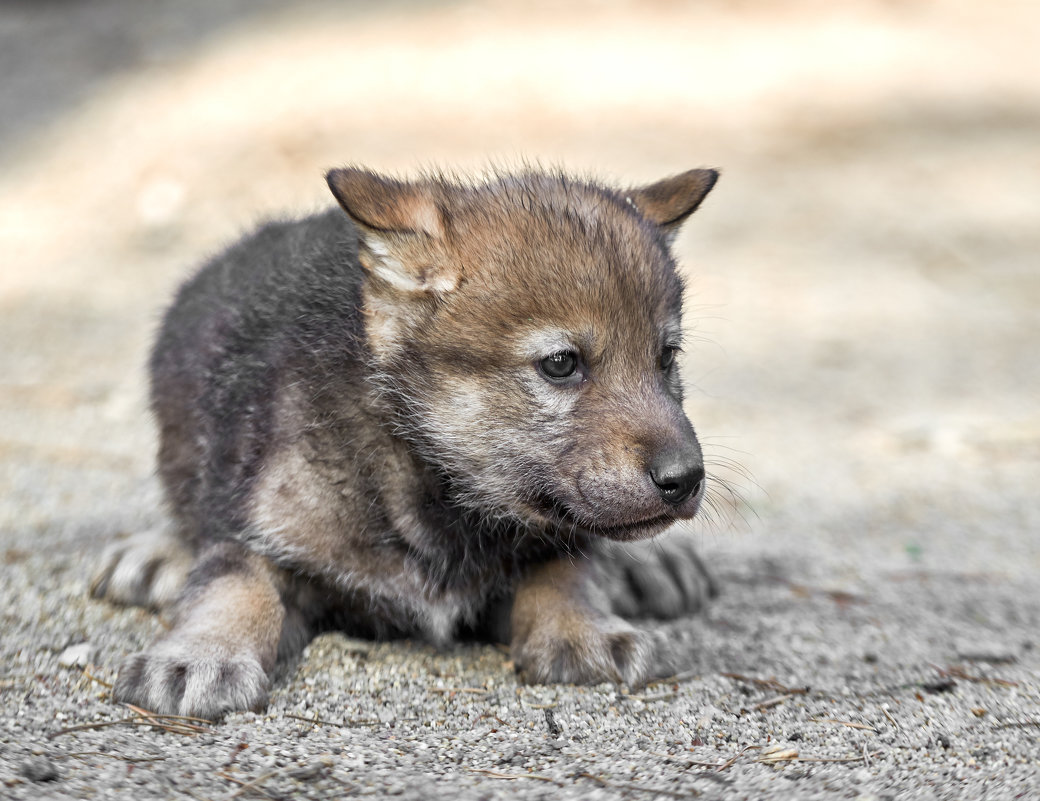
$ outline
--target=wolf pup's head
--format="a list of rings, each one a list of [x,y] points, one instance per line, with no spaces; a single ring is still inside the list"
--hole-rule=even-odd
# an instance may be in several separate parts
[[[668,247],[680,224],[696,209],[717,180],[715,170],[694,170],[625,192],[538,171],[496,175],[475,186],[436,176],[405,183],[357,169],[336,169],[326,176],[333,193],[360,230],[360,260],[366,272],[363,313],[374,373],[399,430],[450,483],[458,499],[492,517],[497,515],[542,528],[585,531],[619,540],[644,538],[696,513],[705,490],[701,448],[683,409],[676,353],[680,349],[682,285]]]

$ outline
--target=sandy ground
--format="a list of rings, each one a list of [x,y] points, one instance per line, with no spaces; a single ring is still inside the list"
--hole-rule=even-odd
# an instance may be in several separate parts
[[[606,2],[309,3],[100,0],[3,4],[0,14],[0,798],[329,798],[362,793],[410,798],[1019,798],[1040,795],[1040,225],[1040,9],[1028,2]],[[669,626],[690,657],[687,673],[644,690],[518,686],[504,652],[471,645],[440,654],[418,643],[373,644],[325,636],[286,669],[267,713],[234,715],[202,732],[150,728],[105,695],[119,659],[162,629],[151,614],[88,601],[83,593],[90,557],[108,540],[161,522],[142,365],[159,310],[188,268],[264,216],[326,206],[322,170],[346,162],[406,173],[431,164],[474,169],[524,158],[634,183],[702,164],[722,167],[724,178],[677,245],[690,276],[689,408],[717,475],[738,493],[695,528],[724,593],[708,614]]]

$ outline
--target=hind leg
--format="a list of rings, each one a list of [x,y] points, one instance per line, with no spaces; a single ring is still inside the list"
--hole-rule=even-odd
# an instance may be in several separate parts
[[[194,561],[193,548],[177,533],[168,529],[144,532],[109,546],[98,560],[90,584],[90,593],[92,597],[117,603],[162,609],[173,603],[179,595]]]
[[[230,710],[260,709],[267,701],[271,675],[285,634],[294,643],[301,642],[298,613],[288,609],[283,598],[284,580],[281,572],[265,558],[231,542],[224,542],[205,548],[194,565],[176,607],[173,628],[144,651],[128,657],[121,666],[114,690],[116,700],[133,703],[155,712],[212,718]],[[287,620],[292,631],[285,632]]]
[[[651,617],[665,620],[700,611],[718,594],[717,586],[694,549],[692,534],[678,530],[650,540],[627,543],[603,542],[594,557],[601,579],[601,586],[610,600],[612,611],[625,618]]]

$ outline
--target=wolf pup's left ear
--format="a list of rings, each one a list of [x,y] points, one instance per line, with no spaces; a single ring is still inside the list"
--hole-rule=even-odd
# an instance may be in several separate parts
[[[356,168],[332,169],[325,176],[334,197],[359,229],[359,260],[369,274],[377,277],[398,291],[411,294],[448,292],[457,285],[459,276],[440,256],[439,242],[443,236],[444,220],[430,184],[404,182]]]
[[[694,169],[629,191],[626,197],[645,218],[659,226],[663,231],[669,243],[673,240],[682,224],[698,207],[717,181],[719,174],[715,169]]]

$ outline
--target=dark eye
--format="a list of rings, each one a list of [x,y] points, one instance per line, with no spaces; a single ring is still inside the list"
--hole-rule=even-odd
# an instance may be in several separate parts
[[[679,349],[672,346],[666,346],[662,351],[660,359],[660,366],[662,370],[668,370],[673,365],[676,351]]]
[[[577,368],[578,360],[577,355],[571,352],[563,351],[551,354],[540,361],[539,366],[543,374],[550,379],[564,379],[574,375]]]

